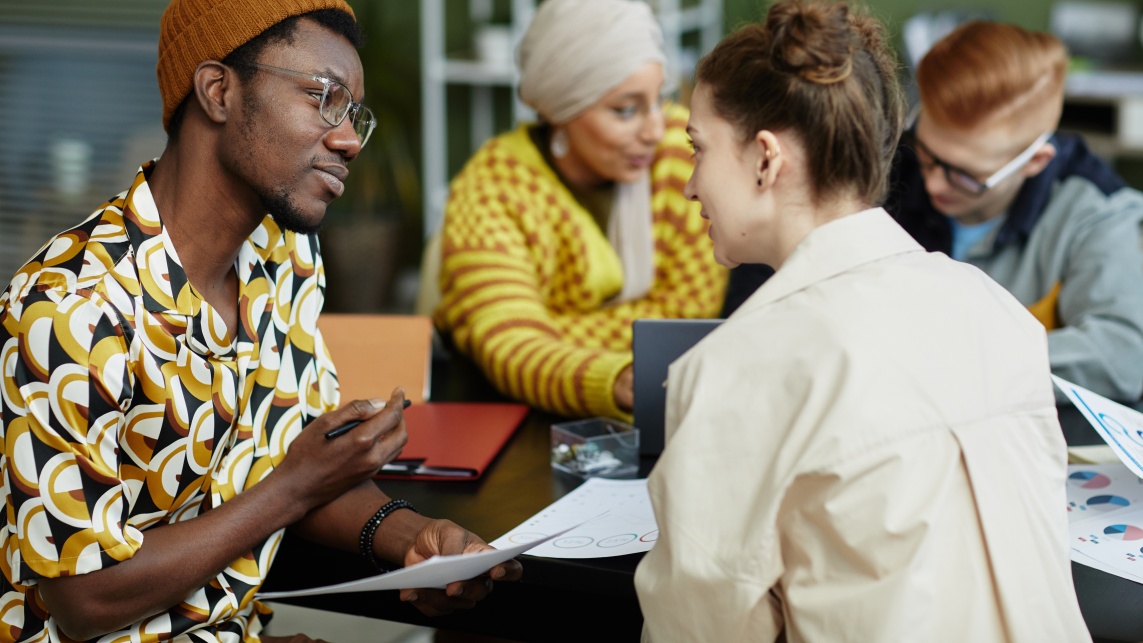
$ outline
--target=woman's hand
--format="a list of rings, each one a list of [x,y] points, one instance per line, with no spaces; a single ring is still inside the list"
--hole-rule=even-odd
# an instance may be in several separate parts
[[[626,412],[632,411],[633,407],[633,366],[628,364],[620,373],[617,377],[613,389],[613,393],[616,404],[620,409]]]

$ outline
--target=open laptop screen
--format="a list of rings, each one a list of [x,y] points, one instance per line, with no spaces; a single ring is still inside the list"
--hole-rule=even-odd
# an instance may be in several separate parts
[[[722,319],[638,319],[633,322],[633,358],[634,424],[640,431],[640,456],[658,456],[664,447],[665,437],[665,406],[666,390],[663,385],[667,378],[669,365],[720,324]]]

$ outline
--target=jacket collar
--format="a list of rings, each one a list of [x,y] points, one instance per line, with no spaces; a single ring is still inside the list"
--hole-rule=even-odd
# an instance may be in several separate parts
[[[1079,136],[1065,133],[1055,133],[1049,140],[1056,148],[1056,156],[1038,175],[1025,180],[1010,206],[993,244],[994,249],[1025,242],[1042,216],[1058,182],[1077,175],[1091,181],[1105,194],[1112,194],[1126,185],[1110,168],[1091,152]],[[928,250],[951,251],[951,231],[948,219],[934,208],[929,200],[915,152],[904,138],[895,156],[888,208]]]
[[[1056,149],[1056,155],[1040,173],[1026,180],[1010,207],[1007,219],[998,232],[994,246],[998,248],[1008,244],[1027,241],[1034,227],[1045,211],[1057,183],[1073,175],[1080,175],[1096,184],[1106,194],[1114,193],[1126,185],[1123,181],[1093,155],[1078,135],[1056,133],[1048,140]]]
[[[911,252],[924,252],[923,248],[881,208],[873,208],[834,220],[815,229],[798,245],[782,267],[742,304],[731,318],[749,313],[811,286],[865,264],[895,255]]]

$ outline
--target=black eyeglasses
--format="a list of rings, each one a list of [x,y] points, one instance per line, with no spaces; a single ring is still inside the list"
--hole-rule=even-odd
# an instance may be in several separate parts
[[[928,158],[927,162],[918,154],[918,159],[923,169],[936,166],[941,168],[949,185],[971,196],[980,196],[1020,169],[1029,162],[1034,155],[1051,137],[1053,132],[1049,131],[1039,136],[1023,151],[1000,169],[984,180],[977,179],[972,173],[948,163],[938,157],[913,134],[912,141],[918,149]]]
[[[336,127],[349,117],[363,148],[376,125],[376,120],[370,109],[360,103],[354,102],[351,91],[339,81],[316,75],[258,63],[250,63],[257,68],[280,73],[322,83],[323,91],[318,107],[321,116],[329,125]]]

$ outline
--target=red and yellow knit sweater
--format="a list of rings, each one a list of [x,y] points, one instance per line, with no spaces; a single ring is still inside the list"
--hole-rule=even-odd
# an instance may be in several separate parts
[[[452,182],[442,230],[441,301],[435,316],[438,328],[451,333],[457,348],[471,357],[499,390],[530,405],[567,416],[601,415],[629,419],[614,403],[613,388],[617,376],[631,361],[631,323],[636,318],[715,317],[720,311],[728,273],[714,261],[711,242],[697,203],[687,201],[682,193],[693,167],[685,128],[688,115],[684,107],[665,107],[666,131],[651,169],[655,278],[651,291],[641,299],[609,307],[606,302],[621,290],[623,275],[619,257],[590,213],[578,203],[534,146],[525,126],[487,142]]]

